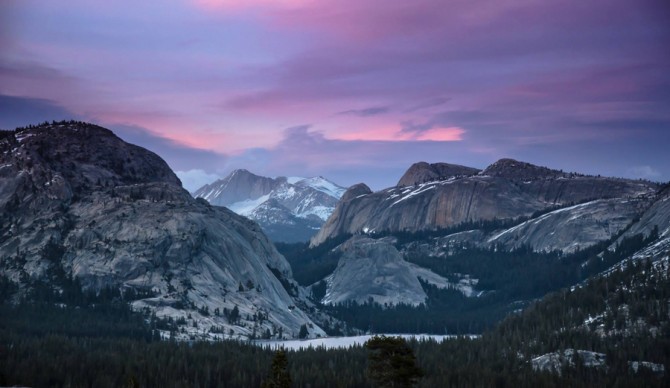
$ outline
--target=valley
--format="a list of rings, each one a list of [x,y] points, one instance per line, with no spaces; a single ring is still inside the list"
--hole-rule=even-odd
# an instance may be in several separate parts
[[[303,385],[331,386],[329,374],[342,369],[348,386],[368,386],[359,364],[366,354],[361,343],[376,333],[421,335],[409,340],[423,368],[430,371],[419,386],[443,385],[455,376],[480,386],[499,378],[511,384],[522,380],[548,385],[579,381],[611,386],[614,376],[627,384],[664,385],[667,381],[669,327],[670,187],[656,182],[568,173],[504,158],[482,170],[458,165],[418,163],[410,167],[396,186],[374,192],[364,183],[344,189],[323,178],[265,178],[240,169],[190,195],[159,155],[125,142],[104,127],[65,120],[2,132],[0,139],[0,298],[3,316],[0,327],[0,384],[22,383],[36,385],[83,384],[118,385],[121,379],[135,378],[150,386],[166,384],[171,375],[160,366],[165,353],[177,354],[173,361],[185,380],[244,386],[260,384],[259,370],[267,369],[274,345],[291,348],[292,374]],[[57,352],[34,356],[39,348],[63,347],[72,349],[68,363],[94,368],[82,347],[89,340],[105,366],[93,377],[73,367],[55,373]],[[207,357],[212,352],[235,352],[244,360],[260,355],[256,361],[232,362],[225,366],[242,372],[224,373],[204,358],[199,366],[186,366],[187,359]],[[130,349],[149,354],[146,365],[126,365],[119,357]],[[23,363],[29,360],[52,372],[28,377]],[[329,372],[315,373],[307,360],[329,364]],[[450,363],[452,370],[442,371],[436,360]],[[24,338],[16,351],[6,347]],[[273,230],[296,237],[287,240]],[[267,345],[254,347],[246,341]]]

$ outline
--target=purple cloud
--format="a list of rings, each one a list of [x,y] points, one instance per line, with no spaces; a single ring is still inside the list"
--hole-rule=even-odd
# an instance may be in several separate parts
[[[101,4],[74,0],[67,6],[28,0],[2,2],[0,13],[0,94],[31,100],[35,116],[64,114],[58,107],[81,117],[104,123],[122,123],[119,132],[154,149],[197,182],[224,172],[235,165],[273,174],[337,174],[345,182],[370,180],[380,187],[395,182],[399,171],[417,160],[445,161],[481,167],[505,155],[564,169],[632,176],[631,166],[649,166],[662,179],[670,179],[670,162],[659,144],[667,145],[670,122],[670,33],[667,2],[656,0],[610,0],[545,2],[521,0],[484,2],[423,0],[409,2],[378,0],[256,0],[245,2],[222,0],[170,0],[160,4],[123,1]],[[310,127],[282,130],[296,123],[311,123]],[[612,155],[626,155],[626,165]],[[21,122],[19,110],[10,121]]]
[[[377,107],[371,107],[360,109],[353,109],[344,111],[337,113],[340,115],[351,115],[361,117],[366,117],[378,115],[388,113],[390,110],[390,108],[385,106],[379,106]]]

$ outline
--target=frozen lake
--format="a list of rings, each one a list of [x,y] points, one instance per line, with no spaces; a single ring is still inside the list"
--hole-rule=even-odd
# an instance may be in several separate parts
[[[361,346],[374,335],[362,335],[360,336],[338,337],[331,337],[301,340],[262,340],[252,341],[256,344],[265,348],[277,349],[282,347],[288,350],[295,350],[311,348],[324,348],[328,349],[347,348],[354,346]],[[383,334],[388,337],[402,337],[406,339],[427,340],[433,340],[440,343],[446,339],[452,339],[458,337],[454,335],[411,334]],[[470,335],[469,338],[477,338],[477,335]]]

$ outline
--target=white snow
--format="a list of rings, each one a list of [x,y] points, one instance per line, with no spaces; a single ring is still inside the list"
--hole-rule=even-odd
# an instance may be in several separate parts
[[[605,367],[605,354],[591,351],[570,349],[567,349],[562,352],[556,352],[545,354],[534,358],[530,361],[534,370],[545,371],[553,371],[560,374],[562,365],[566,364],[570,366],[574,366],[575,353],[577,353],[581,362],[587,367],[601,368]]]
[[[418,189],[412,191],[408,193],[400,199],[394,202],[391,206],[391,207],[403,201],[420,194],[432,189],[436,188],[435,184],[434,183],[432,184],[423,184],[418,186]],[[402,193],[405,194],[405,192]]]
[[[305,178],[295,182],[288,182],[293,183],[299,186],[303,186],[310,187],[316,190],[324,193],[332,197],[339,199],[345,193],[346,189],[320,176],[318,177]]]
[[[296,214],[296,216],[301,218],[305,218],[310,215],[314,215],[325,221],[328,219],[334,210],[334,208],[320,205],[309,208],[306,212]]]
[[[349,348],[356,346],[361,346],[375,335],[363,335],[359,336],[339,337],[331,337],[301,340],[261,340],[253,341],[253,343],[262,347],[274,349],[282,348],[290,350],[296,350],[314,348],[336,349]],[[415,339],[421,341],[431,341],[442,342],[446,340],[457,338],[457,336],[453,335],[414,334],[383,334],[388,337],[401,337],[405,339]],[[472,339],[478,338],[478,335],[467,335]]]
[[[487,240],[488,243],[491,243],[498,239],[504,235],[511,233],[521,228],[531,224],[535,225],[545,220],[550,217],[562,212],[571,211],[591,205],[594,203],[602,201],[603,200],[596,200],[572,206],[559,209],[542,215],[538,217],[521,223],[511,228],[504,230],[497,234]],[[581,212],[572,218],[578,218],[582,216]]]
[[[662,364],[653,363],[644,361],[632,361],[628,363],[630,364],[629,365],[634,372],[637,373],[640,367],[646,368],[652,371],[653,372],[660,373],[664,373],[665,371],[665,366]]]
[[[270,198],[270,194],[268,194],[255,199],[252,199],[236,202],[228,206],[229,209],[238,214],[243,215],[249,215],[259,206]]]
[[[34,136],[36,135],[33,133],[28,133],[24,134],[22,133],[21,135],[17,135],[16,138],[16,139],[18,142],[22,142],[27,138]]]
[[[290,184],[295,184],[308,178],[298,177],[287,177],[287,182]]]

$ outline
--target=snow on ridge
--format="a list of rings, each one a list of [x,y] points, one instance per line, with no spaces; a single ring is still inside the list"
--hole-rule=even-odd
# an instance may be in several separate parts
[[[268,194],[258,198],[241,201],[232,204],[227,207],[237,214],[246,216],[251,214],[256,208],[265,202],[270,198],[270,194]]]
[[[314,215],[325,221],[328,219],[334,210],[334,207],[322,206],[323,205],[312,206],[309,210],[295,215],[301,218],[306,218],[310,215]]]
[[[597,202],[604,201],[601,199],[591,201],[567,207],[555,210],[532,219],[523,222],[517,225],[503,231],[495,235],[487,240],[487,243],[491,243],[506,234],[511,233],[527,225],[536,224],[545,220],[550,217],[563,212],[575,210],[584,207],[588,206]]]
[[[339,199],[345,193],[346,189],[320,176],[316,177],[304,178],[294,183],[295,185],[300,186],[310,187],[316,190],[324,193],[332,197]]]
[[[286,179],[287,183],[291,184],[295,184],[309,178],[299,177],[286,177]]]
[[[404,196],[400,199],[394,202],[391,206],[391,207],[403,201],[432,189],[436,188],[436,187],[435,183],[432,183],[428,184],[423,184],[418,186],[418,189],[410,191],[409,193],[403,192]]]

